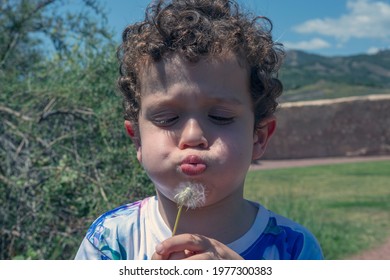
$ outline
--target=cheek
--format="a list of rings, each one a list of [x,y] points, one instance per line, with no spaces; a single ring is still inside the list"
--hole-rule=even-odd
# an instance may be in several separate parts
[[[142,150],[140,145],[138,148],[137,146],[137,158],[140,164],[141,163],[142,165]]]
[[[145,164],[157,165],[162,163],[160,162],[165,159],[169,156],[170,150],[173,144],[174,144],[171,136],[165,131],[156,131],[152,129],[142,131],[141,137],[142,141],[140,152],[142,159],[142,163]]]
[[[221,138],[217,139],[215,143],[217,148],[216,151],[220,156],[219,158],[220,164],[228,164],[234,166],[238,166],[249,163],[250,164],[252,157],[252,138],[245,137],[242,133],[240,138],[236,136],[241,134],[236,134],[222,140]]]
[[[148,139],[150,140],[145,141],[141,147],[141,150],[143,162],[147,161],[149,162],[160,158],[163,157],[164,151],[164,147],[166,147],[161,140],[154,140]]]

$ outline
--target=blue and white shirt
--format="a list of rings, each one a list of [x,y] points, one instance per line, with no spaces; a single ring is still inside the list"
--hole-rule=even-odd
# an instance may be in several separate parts
[[[143,200],[121,206],[104,214],[94,221],[87,233],[76,255],[76,259],[83,259],[144,260],[151,259],[157,245],[172,235],[171,229],[164,222],[158,210],[158,202],[157,197],[150,197]],[[301,259],[305,260],[316,259],[323,259],[323,255],[319,244],[313,235],[304,227],[282,216],[276,214],[268,210],[259,204],[255,204],[258,209],[257,217],[250,230],[237,240],[227,245],[245,259],[252,260],[279,260]]]

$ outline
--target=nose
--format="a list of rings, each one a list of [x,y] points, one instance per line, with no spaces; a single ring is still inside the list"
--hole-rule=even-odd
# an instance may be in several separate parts
[[[198,121],[195,119],[189,119],[184,125],[179,142],[179,148],[182,149],[193,147],[207,148],[208,146],[208,142],[204,134],[204,132]]]

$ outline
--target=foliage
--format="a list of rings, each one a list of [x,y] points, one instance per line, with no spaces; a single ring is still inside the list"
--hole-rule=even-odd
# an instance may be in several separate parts
[[[288,101],[306,100],[326,98],[333,98],[351,96],[353,90],[357,90],[360,94],[383,93],[389,93],[388,89],[390,85],[389,79],[390,71],[390,50],[385,50],[373,55],[358,55],[342,57],[328,57],[307,53],[300,51],[291,51],[287,52],[286,58],[280,74],[280,78],[284,86],[286,95],[282,96],[283,100]],[[362,89],[366,90],[363,93]]]
[[[135,159],[133,148],[123,129],[120,98],[115,89],[117,67],[112,37],[104,23],[104,11],[98,6],[97,1],[85,0],[82,12],[78,13],[69,9],[65,12],[68,2],[60,1],[21,1],[2,1],[0,5],[0,31],[2,35],[0,42],[0,163],[0,259],[72,259],[90,223],[101,213],[111,208],[153,193],[152,186]],[[52,48],[47,44],[52,43]]]
[[[298,89],[292,90],[286,90],[283,94],[281,98],[282,101],[289,102],[299,101],[316,100],[331,99],[345,97],[364,96],[368,95],[381,94],[389,94],[390,92],[388,88],[369,87],[367,86],[358,85],[341,83],[325,81],[324,80],[316,83],[303,86]]]

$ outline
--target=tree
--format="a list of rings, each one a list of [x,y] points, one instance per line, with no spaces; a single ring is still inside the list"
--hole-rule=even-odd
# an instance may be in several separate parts
[[[122,128],[120,98],[115,89],[115,78],[117,71],[115,48],[111,33],[106,25],[105,12],[96,1],[84,0],[82,8],[74,9],[68,1],[54,0],[28,1],[0,1],[0,31],[2,35],[0,42],[0,163],[0,259],[24,258],[31,259],[72,259],[88,226],[97,215],[115,206],[152,193],[154,189],[136,161],[132,147]]]

